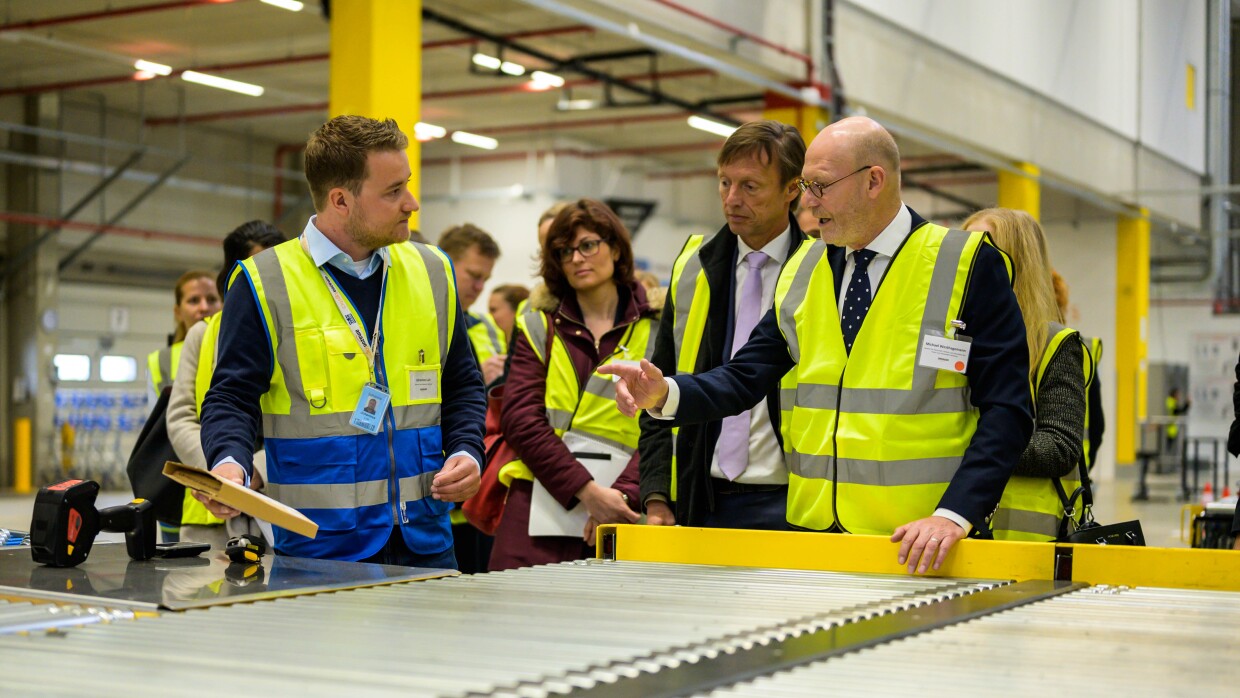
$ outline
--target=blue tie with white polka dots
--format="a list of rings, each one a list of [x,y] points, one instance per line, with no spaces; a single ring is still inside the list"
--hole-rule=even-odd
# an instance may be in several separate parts
[[[854,268],[849,285],[846,291],[841,319],[842,329],[846,349],[849,353],[872,301],[872,293],[867,267],[877,252],[866,249],[853,251]]]

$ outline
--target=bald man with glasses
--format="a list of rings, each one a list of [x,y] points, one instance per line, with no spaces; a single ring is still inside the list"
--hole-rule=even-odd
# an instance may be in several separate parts
[[[851,117],[828,126],[810,144],[800,180],[801,205],[817,216],[822,240],[797,251],[781,271],[774,303],[743,348],[727,364],[700,375],[665,378],[653,363],[606,368],[624,379],[617,385],[617,404],[626,415],[641,409],[673,426],[718,419],[747,410],[778,384],[782,396],[785,460],[789,469],[788,521],[796,529],[891,536],[899,563],[920,574],[940,567],[954,543],[965,536],[990,537],[989,520],[1033,429],[1025,332],[1011,282],[1011,264],[985,234],[951,230],[925,220],[901,202],[898,148],[890,134],[871,118]]]

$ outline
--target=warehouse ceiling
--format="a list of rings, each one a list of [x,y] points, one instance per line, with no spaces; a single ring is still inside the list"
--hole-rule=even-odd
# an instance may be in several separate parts
[[[295,149],[327,117],[329,24],[317,0],[294,13],[257,0],[7,0],[0,8],[0,98],[59,96],[60,110],[98,108],[127,114],[144,127],[130,131],[104,124],[92,135],[110,142],[64,139],[62,154],[97,146],[113,167],[126,160],[128,145],[145,144],[153,148],[136,168],[158,175],[269,190],[277,169],[295,182],[294,157],[259,164],[222,161],[199,143],[204,134],[228,135],[268,152],[277,144]],[[642,157],[648,175],[710,176],[721,138],[687,126],[687,115],[696,113],[735,123],[762,117],[763,89],[753,83],[668,52],[658,52],[627,35],[603,31],[514,0],[423,0],[422,64],[422,121],[498,139],[499,147],[491,154],[443,138],[422,144],[423,163],[524,153],[569,145],[584,152]],[[930,215],[957,216],[994,199],[994,173],[975,164],[908,141],[902,143],[907,185],[929,197]],[[132,279],[133,254],[107,237],[61,270],[69,278],[89,278],[89,270],[109,267]],[[255,98],[185,81],[187,69],[262,86],[264,93]],[[172,259],[201,255],[205,244],[218,245],[217,236],[203,232],[170,237],[162,247]],[[526,67],[527,74],[517,78],[472,64],[474,52],[498,56]],[[764,79],[785,84],[805,77],[793,68],[784,74],[732,55],[733,63]],[[534,90],[528,72],[548,70],[566,80],[562,88]],[[136,58],[172,67],[170,76],[138,74],[132,66]],[[91,234],[71,227],[61,245],[71,251]],[[569,100],[608,105],[582,111],[562,109]],[[1052,192],[1043,205],[1052,217],[1058,205]],[[159,274],[143,276],[154,286],[168,284]],[[7,162],[21,161],[9,140]],[[1081,205],[1068,197],[1063,209]],[[706,45],[692,47],[710,56]],[[729,58],[716,50],[713,59]]]

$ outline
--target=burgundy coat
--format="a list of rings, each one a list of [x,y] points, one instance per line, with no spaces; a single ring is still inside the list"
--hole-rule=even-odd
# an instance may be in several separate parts
[[[511,363],[505,387],[501,426],[505,438],[537,478],[561,505],[569,509],[577,504],[575,494],[591,480],[590,474],[573,456],[549,424],[545,407],[546,367],[537,357],[522,333],[516,332],[511,347]],[[577,373],[579,384],[584,385],[603,357],[611,356],[630,324],[642,317],[657,317],[658,311],[649,303],[644,287],[636,283],[621,287],[615,327],[601,338],[597,348],[590,330],[585,325],[575,294],[559,302],[549,296],[530,298],[535,307],[550,311],[554,332],[563,340]],[[585,558],[592,555],[592,549],[578,537],[529,537],[528,530],[532,482],[514,479],[497,532],[489,567],[492,571]],[[634,510],[639,512],[638,455],[634,455],[613,486],[628,496]],[[616,419],[625,419],[617,410]]]

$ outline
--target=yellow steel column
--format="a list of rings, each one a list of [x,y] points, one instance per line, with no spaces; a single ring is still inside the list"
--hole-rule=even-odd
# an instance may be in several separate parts
[[[415,138],[414,126],[420,119],[421,84],[421,20],[422,0],[339,0],[332,4],[330,55],[329,111],[331,115],[355,114],[379,119],[394,118],[411,141],[407,151],[412,171],[410,189],[416,197],[420,195],[420,147]],[[417,228],[417,213],[409,222],[412,228]]]
[[[1024,210],[1040,222],[1040,168],[1030,163],[1018,162],[1013,164],[1020,174],[1001,170],[998,174],[998,191],[997,206],[1007,208]]]
[[[1137,423],[1147,416],[1147,335],[1149,294],[1150,226],[1147,209],[1141,209],[1139,217],[1120,216],[1118,220],[1117,261],[1116,335],[1115,348],[1117,404],[1116,433],[1116,462],[1122,464],[1131,464],[1135,459]]]
[[[832,122],[829,110],[813,106],[809,106],[780,94],[768,92],[765,99],[763,118],[782,122],[796,127],[800,133],[807,146],[820,131]]]

